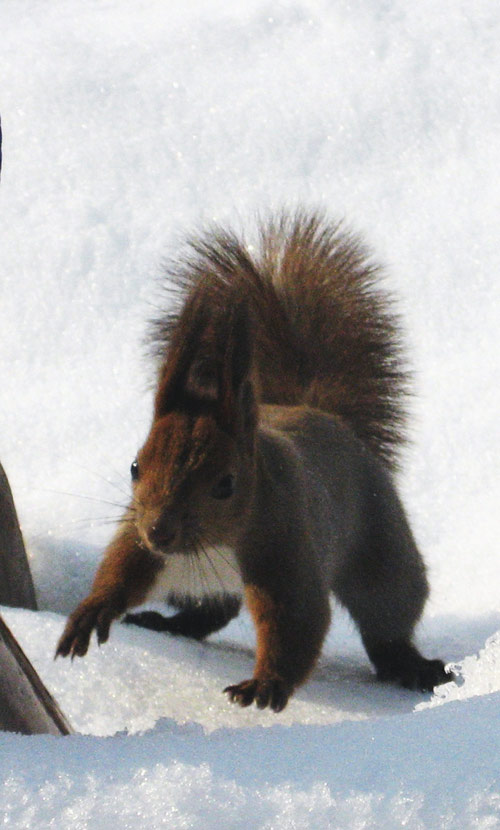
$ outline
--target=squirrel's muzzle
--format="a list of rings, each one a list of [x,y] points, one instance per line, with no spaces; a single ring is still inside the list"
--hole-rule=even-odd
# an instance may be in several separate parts
[[[170,511],[164,511],[158,519],[151,525],[147,531],[147,539],[149,544],[152,548],[161,550],[165,552],[172,548],[179,534],[179,523]]]

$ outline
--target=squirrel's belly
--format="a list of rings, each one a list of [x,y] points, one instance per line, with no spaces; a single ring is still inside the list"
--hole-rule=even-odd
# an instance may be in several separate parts
[[[243,584],[238,564],[233,550],[228,546],[215,547],[206,547],[194,554],[171,554],[166,557],[165,565],[159,573],[147,597],[147,601],[158,600],[163,600],[168,597],[201,599],[207,597],[228,594],[235,596],[243,596]]]

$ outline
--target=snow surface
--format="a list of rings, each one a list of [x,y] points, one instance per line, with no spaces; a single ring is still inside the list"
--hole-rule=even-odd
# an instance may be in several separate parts
[[[133,0],[1,0],[0,108],[4,135],[4,166],[0,191],[1,459],[10,479],[30,554],[40,612],[3,609],[5,618],[79,734],[69,738],[0,736],[0,815],[4,825],[19,828],[433,828],[500,827],[500,632],[498,531],[500,251],[498,235],[500,8],[489,0],[419,0],[299,0],[295,2],[188,0],[181,4]],[[423,651],[454,662],[458,680],[425,697],[376,683],[356,633],[345,615],[337,611],[318,669],[281,715],[234,708],[220,690],[251,672],[253,632],[245,614],[203,645],[115,625],[109,644],[72,663],[51,657],[67,612],[86,594],[97,562],[128,494],[129,464],[149,428],[151,371],[141,348],[146,321],[158,300],[156,276],[184,233],[214,219],[246,227],[257,211],[299,203],[324,206],[362,233],[386,268],[387,281],[399,296],[415,378],[412,443],[399,484],[429,569],[433,590],[418,636]]]

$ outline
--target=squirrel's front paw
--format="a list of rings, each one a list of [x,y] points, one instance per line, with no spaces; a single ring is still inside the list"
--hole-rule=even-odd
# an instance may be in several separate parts
[[[257,679],[245,680],[238,684],[232,685],[225,688],[223,692],[228,693],[230,701],[237,703],[244,708],[254,702],[261,709],[269,706],[276,714],[284,709],[288,701],[291,691],[280,677],[275,678]]]
[[[122,612],[117,603],[111,600],[94,599],[90,597],[81,603],[69,618],[64,631],[57,645],[55,657],[70,655],[72,660],[75,656],[84,656],[87,652],[92,632],[95,628],[97,635],[97,640],[99,645],[107,641],[112,621]]]

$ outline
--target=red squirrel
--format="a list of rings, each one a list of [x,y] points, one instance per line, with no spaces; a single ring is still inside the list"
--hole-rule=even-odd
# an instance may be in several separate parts
[[[159,364],[152,428],[131,467],[133,497],[96,573],[90,595],[71,613],[55,655],[85,656],[94,628],[100,645],[108,639],[111,622],[152,597],[165,597],[177,610],[170,618],[149,610],[125,616],[125,621],[157,630],[201,639],[227,625],[245,600],[256,630],[256,657],[253,677],[225,688],[231,701],[281,712],[294,690],[308,678],[317,660],[330,623],[330,593],[350,612],[379,678],[426,691],[453,678],[441,661],[423,658],[411,639],[429,592],[426,571],[393,481],[398,449],[403,440],[408,372],[402,367],[399,324],[388,297],[377,285],[378,272],[358,239],[320,215],[301,211],[263,223],[255,251],[232,233],[217,229],[190,240],[185,256],[167,274],[178,290],[179,302],[153,324],[152,337]]]

